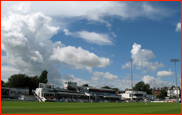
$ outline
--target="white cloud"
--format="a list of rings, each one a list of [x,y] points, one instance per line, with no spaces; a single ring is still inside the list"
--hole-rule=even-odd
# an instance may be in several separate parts
[[[173,84],[174,86],[174,84],[170,82],[164,81],[160,78],[155,78],[152,76],[144,76],[142,79],[144,82],[150,85],[150,87],[165,87],[163,86],[171,87]]]
[[[113,31],[112,33],[113,37],[117,37],[117,36]]]
[[[42,1],[30,1],[28,2],[24,2],[20,4],[19,3],[21,2],[2,2],[2,15],[3,17],[8,10],[6,8],[13,4],[14,6],[14,10],[26,12],[29,10],[28,6],[25,4],[29,3],[30,5],[30,12],[38,12],[40,11],[45,14],[51,16],[56,16],[62,18],[71,18],[82,19],[86,19],[89,21],[95,21],[103,23],[105,23],[107,27],[110,27],[111,25],[108,20],[104,18],[107,17],[112,17],[117,18],[122,20],[129,19],[134,19],[140,17],[146,17],[153,20],[158,19],[164,18],[172,15],[173,11],[174,10],[164,8],[164,7],[158,4],[152,4],[148,2],[141,2],[115,1]]]
[[[56,85],[61,86],[65,79],[73,79],[80,84],[87,83],[97,87],[102,86],[108,85],[113,87],[126,88],[130,87],[130,80],[125,80],[113,79],[118,77],[107,72],[105,73],[102,72],[101,77],[105,78],[105,80],[97,81],[89,81],[83,80],[79,78],[74,78],[74,75],[63,76],[64,79],[61,79],[60,69],[56,68],[56,66],[60,66],[60,61],[61,61],[77,68],[83,68],[87,69],[91,73],[92,71],[92,67],[106,67],[111,64],[109,58],[99,57],[96,55],[79,47],[77,48],[70,46],[67,47],[59,41],[54,43],[50,40],[52,36],[56,34],[61,28],[57,26],[53,26],[53,19],[49,16],[54,16],[58,19],[61,20],[60,23],[66,23],[70,21],[66,20],[65,19],[77,20],[86,19],[89,21],[96,21],[101,23],[105,23],[107,27],[110,27],[111,25],[107,19],[106,16],[118,18],[122,20],[127,19],[134,19],[140,17],[146,17],[150,19],[162,18],[170,15],[170,12],[168,12],[169,15],[165,14],[165,9],[154,6],[145,2],[139,2],[141,3],[133,2],[126,2],[104,1],[77,2],[73,1],[69,2],[65,1],[57,2],[53,1],[49,2],[41,2],[38,1],[34,2],[26,2],[22,3],[18,2],[2,2],[1,33],[1,42],[2,50],[6,51],[6,56],[3,56],[3,63],[7,63],[11,69],[9,73],[11,74],[16,73],[20,71],[29,75],[31,74],[38,75],[44,70],[48,70],[48,75],[49,83],[52,83]],[[86,40],[91,43],[108,44],[113,44],[109,36],[106,34],[97,33],[93,32],[81,31],[79,34],[81,38]],[[7,14],[8,4],[15,5],[9,10],[15,10]],[[57,50],[61,56],[65,56],[64,59],[59,59],[58,55],[55,54],[54,50]],[[95,36],[100,40],[91,40],[91,38],[86,35]],[[56,59],[50,61],[50,56],[55,56]],[[81,55],[85,55],[81,58],[76,54],[77,52]],[[71,57],[76,58],[76,62],[75,63]],[[7,75],[2,79],[7,79],[8,77]],[[70,35],[69,31],[67,31],[67,35]],[[12,69],[12,66],[17,68]],[[5,70],[2,70],[2,75]],[[87,56],[90,60],[86,59]],[[59,51],[58,49],[62,50],[64,51]],[[72,52],[69,50],[73,50]],[[74,63],[68,62],[70,61]],[[28,3],[30,6],[29,8]]]
[[[26,13],[30,11],[30,8],[29,3],[25,2],[23,2],[17,5],[13,5],[11,8],[15,11],[21,13]]]
[[[118,76],[116,75],[111,74],[108,72],[105,73],[101,72],[96,72],[98,71],[91,73],[95,76],[92,77],[92,80],[95,80],[93,81],[102,79],[103,81],[103,78],[110,79],[118,79]]]
[[[69,80],[70,81],[77,82],[78,87],[79,86],[85,84],[92,85],[92,82],[91,81],[87,81],[79,78],[77,78],[73,75],[71,75],[63,74],[63,80],[61,81],[66,82]]]
[[[74,80],[74,75],[70,75],[64,74],[62,75],[62,79],[67,80],[67,81]]]
[[[8,16],[2,18],[1,23],[2,23],[1,28],[1,40],[2,50],[6,52],[6,56],[2,56],[2,63],[6,63],[11,70],[7,71],[3,70],[2,73],[9,73],[8,76],[4,76],[3,80],[4,79],[8,79],[10,77],[9,74],[17,73],[20,71],[28,75],[37,75],[39,76],[43,70],[47,70],[49,73],[48,72],[48,77],[49,83],[53,83],[56,85],[62,85],[61,78],[60,70],[56,68],[54,68],[54,65],[58,63],[50,60],[49,57],[52,54],[53,48],[65,46],[60,42],[56,42],[54,43],[49,39],[58,32],[59,28],[51,25],[51,18],[39,12],[38,13],[22,14],[20,12],[16,11],[15,13],[12,12],[8,14]],[[12,69],[12,67],[14,67],[17,69]]]
[[[62,30],[66,33],[64,34],[68,36],[69,35],[73,36],[71,37],[76,37],[81,38],[88,42],[89,43],[101,45],[113,45],[112,39],[106,34],[102,34],[98,33],[85,31],[73,32],[68,32],[70,31],[66,29]]]
[[[157,61],[155,62],[149,62],[150,59],[155,58],[155,56],[153,52],[151,50],[141,49],[141,45],[139,44],[133,43],[135,44],[131,47],[133,47],[131,51],[131,57],[133,61],[132,64],[132,65],[137,67],[135,68],[139,70],[143,68],[142,67],[147,69],[148,70],[153,71],[153,72],[157,70],[157,68],[165,66],[162,64],[164,63],[158,63]],[[131,62],[129,62],[124,65],[122,65],[122,69],[129,68],[131,67]],[[143,72],[145,71],[144,69]]]
[[[2,66],[1,64],[1,79],[6,82],[7,82],[9,77],[14,74],[17,74],[21,71],[17,69],[10,66],[5,65],[7,66]]]
[[[62,31],[65,32],[66,37],[67,36],[72,34],[68,31],[70,30],[65,29]]]
[[[106,66],[110,65],[110,61],[109,58],[99,57],[93,53],[88,52],[90,51],[85,50],[80,47],[76,48],[72,46],[69,46],[65,47],[61,47],[63,48],[58,47],[53,49],[53,53],[50,57],[51,60],[57,60],[61,62],[63,62],[70,65],[75,67],[76,68],[83,69],[87,69],[87,67],[93,68],[94,67],[108,67]]]
[[[123,78],[125,79],[107,79],[101,80],[103,79],[94,81],[93,82],[92,84],[96,87],[100,87],[99,88],[104,86],[108,86],[114,88],[120,88],[118,89],[123,90],[127,88],[131,88],[131,80],[129,79]],[[134,79],[133,84],[135,84],[140,81],[135,81]]]
[[[173,71],[172,73],[170,68],[169,71],[159,71],[157,72],[157,76],[163,77],[166,76],[172,76],[173,75]]]
[[[43,58],[41,54],[40,55],[39,51],[34,51],[35,56],[31,56],[30,59],[36,62],[36,61],[41,62],[43,62]]]
[[[2,63],[8,64],[10,68],[11,66],[16,67],[16,71],[13,68],[11,71],[15,72],[20,71],[28,75],[40,75],[43,70],[48,70],[48,82],[58,86],[61,86],[63,82],[61,75],[61,70],[56,66],[60,66],[61,62],[65,63],[76,69],[86,69],[91,73],[93,67],[106,67],[111,64],[109,58],[99,57],[93,53],[83,49],[80,47],[76,48],[72,46],[66,46],[59,41],[54,43],[50,40],[52,36],[56,34],[60,28],[52,25],[52,18],[40,12],[36,13],[25,14],[21,14],[17,11],[18,12],[12,12],[8,14],[8,16],[2,18],[1,23],[2,23],[1,30],[1,42],[2,50],[6,52],[6,56],[2,56]],[[73,76],[67,76],[63,75],[63,78],[73,79]],[[6,76],[2,79],[6,79],[10,76]],[[77,81],[82,81],[78,77]],[[5,70],[1,71],[4,72]],[[12,74],[11,72],[8,73]]]
[[[177,31],[175,32],[181,31],[181,23],[178,23],[175,31]]]

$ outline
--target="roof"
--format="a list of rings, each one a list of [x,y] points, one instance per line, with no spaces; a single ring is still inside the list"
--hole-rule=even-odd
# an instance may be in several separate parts
[[[63,92],[58,92],[58,94],[62,94],[73,95],[78,95],[87,96],[83,93],[75,93]]]
[[[104,96],[102,97],[106,97],[117,98],[121,98],[121,96]]]
[[[73,92],[65,92],[55,91],[51,91],[45,90],[42,92],[47,93],[49,93],[56,94],[54,93],[61,94],[74,95],[85,95],[85,93],[75,92],[77,93]]]

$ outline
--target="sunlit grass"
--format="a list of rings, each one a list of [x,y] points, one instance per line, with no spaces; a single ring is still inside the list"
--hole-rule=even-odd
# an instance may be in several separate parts
[[[180,114],[181,112],[181,105],[178,103],[148,103],[146,106],[144,102],[126,103],[78,103],[54,102],[40,102],[12,101],[2,101],[1,104],[1,110],[2,114]]]

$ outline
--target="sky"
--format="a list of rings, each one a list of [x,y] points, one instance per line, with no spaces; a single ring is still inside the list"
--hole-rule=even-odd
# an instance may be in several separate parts
[[[169,60],[172,59],[180,59],[180,62],[176,62],[177,84],[180,85],[181,75],[181,1],[175,1],[104,1],[42,1],[20,2],[18,1],[1,1],[1,79],[6,82],[11,75],[20,73],[32,76],[36,75],[39,76],[43,70],[48,70],[48,83],[56,86],[54,87],[63,87],[64,82],[69,81],[77,82],[78,85],[89,84],[87,85],[99,88],[104,86],[108,86],[113,88],[117,87],[121,90],[125,90],[127,88],[131,88],[131,61],[132,65],[133,87],[138,82],[142,81],[150,85],[151,88],[156,87],[160,87],[176,85],[175,68],[175,64]]]

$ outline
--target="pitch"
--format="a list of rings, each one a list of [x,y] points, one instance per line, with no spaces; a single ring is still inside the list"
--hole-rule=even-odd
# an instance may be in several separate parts
[[[53,102],[37,102],[19,101],[1,101],[1,113],[4,114],[180,114],[181,112],[181,107],[180,103],[151,103],[149,102],[146,106],[144,102],[124,103],[125,102],[121,103],[77,103]]]

